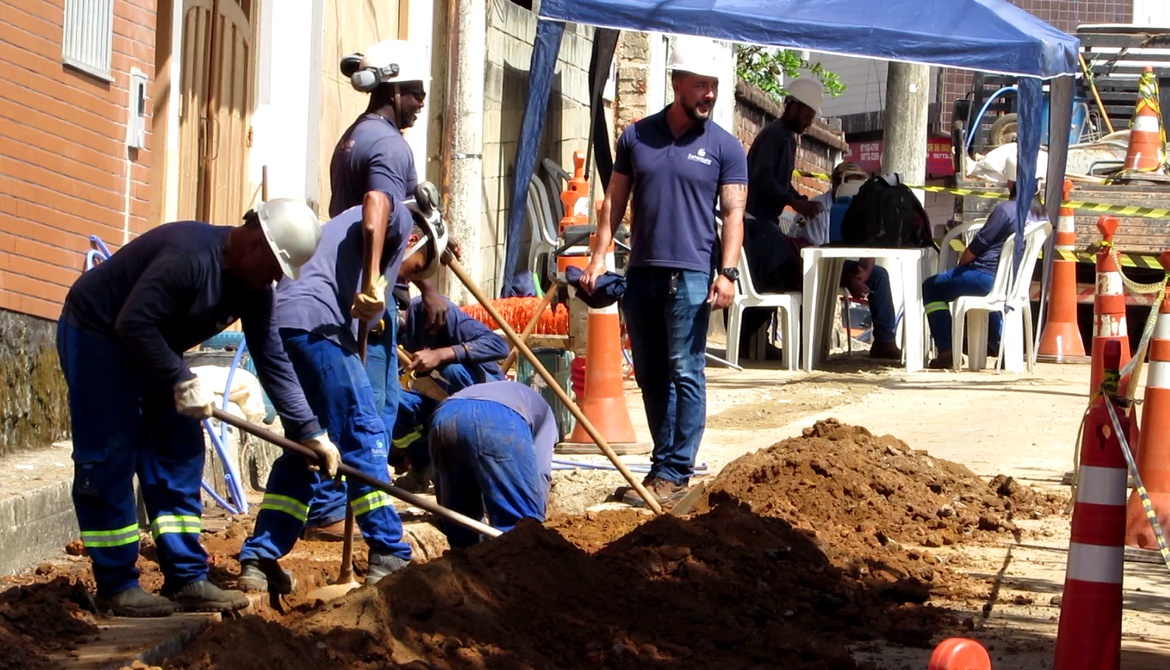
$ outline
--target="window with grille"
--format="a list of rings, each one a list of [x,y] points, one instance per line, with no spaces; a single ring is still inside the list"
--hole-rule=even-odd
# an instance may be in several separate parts
[[[65,0],[63,34],[62,57],[65,64],[111,82],[111,62],[113,27],[113,0]]]

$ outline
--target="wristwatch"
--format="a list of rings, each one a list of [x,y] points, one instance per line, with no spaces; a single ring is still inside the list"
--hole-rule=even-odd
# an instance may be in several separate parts
[[[734,282],[738,280],[740,274],[737,268],[732,267],[728,268],[723,268],[718,271],[718,274],[727,278],[731,281]]]

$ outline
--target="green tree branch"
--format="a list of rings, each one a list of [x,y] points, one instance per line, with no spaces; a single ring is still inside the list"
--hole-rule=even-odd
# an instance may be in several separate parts
[[[781,79],[791,79],[797,77],[801,70],[806,70],[821,82],[829,96],[837,97],[847,89],[836,74],[824,68],[820,62],[811,62],[801,58],[797,51],[754,45],[737,45],[737,73],[740,78],[762,90],[777,102],[781,102],[787,93],[780,83]]]

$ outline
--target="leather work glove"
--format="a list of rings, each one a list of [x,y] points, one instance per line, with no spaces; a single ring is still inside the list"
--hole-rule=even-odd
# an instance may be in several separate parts
[[[320,458],[319,462],[310,464],[310,469],[321,470],[331,478],[336,477],[341,460],[340,452],[336,446],[332,443],[327,434],[323,434],[304,440],[301,444],[314,452]]]
[[[174,398],[176,409],[180,414],[196,419],[205,419],[211,417],[215,399],[214,394],[206,389],[201,385],[198,376],[188,380],[177,383],[174,387]]]
[[[376,282],[369,293],[363,292],[356,293],[351,309],[351,316],[360,320],[369,322],[381,318],[385,311],[385,287]]]

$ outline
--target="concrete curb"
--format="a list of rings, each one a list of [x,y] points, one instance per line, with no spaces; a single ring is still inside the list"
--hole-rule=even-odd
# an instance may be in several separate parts
[[[29,567],[59,551],[69,542],[79,537],[70,494],[73,470],[68,443],[57,443],[51,448],[0,456],[0,575],[13,574]]]

